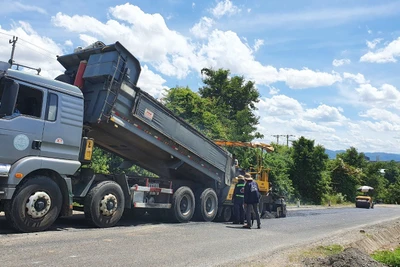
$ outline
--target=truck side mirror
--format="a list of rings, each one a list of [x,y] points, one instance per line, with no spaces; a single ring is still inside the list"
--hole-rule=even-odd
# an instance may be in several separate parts
[[[1,82],[3,86],[3,93],[1,98],[0,113],[0,117],[9,116],[13,114],[14,110],[17,100],[19,89],[19,84],[13,80],[5,77],[4,76]]]

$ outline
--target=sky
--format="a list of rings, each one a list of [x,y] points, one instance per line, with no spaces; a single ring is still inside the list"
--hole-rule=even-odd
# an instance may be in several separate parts
[[[260,123],[257,130],[265,136],[260,142],[277,142],[277,135],[282,135],[278,143],[285,144],[303,136],[328,149],[336,150],[354,147],[360,152],[379,152],[400,153],[400,46],[400,1],[344,0],[290,0],[286,1],[260,0],[213,0],[191,1],[180,0],[94,1],[58,0],[18,1],[0,0],[0,60],[8,61],[11,51],[10,38],[18,36],[14,59],[18,63],[42,68],[41,76],[53,78],[64,71],[55,56],[70,53],[78,46],[85,47],[98,40],[108,44],[119,41],[141,61],[142,70],[138,86],[158,99],[170,88],[178,86],[187,86],[196,91],[203,86],[201,68],[227,69],[234,75],[241,75],[247,80],[253,81],[260,94],[260,100],[256,105]]]

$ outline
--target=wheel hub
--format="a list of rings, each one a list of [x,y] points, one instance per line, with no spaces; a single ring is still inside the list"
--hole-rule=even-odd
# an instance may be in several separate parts
[[[33,218],[35,219],[40,218],[46,215],[50,209],[51,205],[51,199],[49,195],[45,192],[41,191],[40,192],[36,192],[30,196],[28,200],[27,201],[26,206],[27,214]]]
[[[190,201],[187,196],[184,196],[181,201],[180,204],[180,208],[181,212],[183,215],[187,215],[190,211],[190,207],[189,203]]]
[[[104,196],[100,203],[100,209],[101,213],[105,216],[110,216],[114,214],[114,213],[117,209],[118,205],[118,201],[115,195],[111,194],[109,194]]]
[[[206,206],[205,204],[206,211],[208,214],[212,214],[214,212],[216,204],[215,206],[215,204],[211,198],[209,197],[206,201]]]

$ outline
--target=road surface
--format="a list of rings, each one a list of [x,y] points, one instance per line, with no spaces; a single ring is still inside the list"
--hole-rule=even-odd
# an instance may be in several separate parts
[[[154,223],[142,221],[131,222],[124,219],[117,227],[105,229],[97,229],[88,227],[85,223],[82,215],[59,219],[54,227],[49,231],[37,233],[21,234],[12,233],[3,216],[0,216],[0,232],[1,266],[117,266],[215,266],[259,255],[265,257],[277,253],[289,247],[300,246],[352,229],[360,229],[368,224],[374,224],[395,219],[400,219],[400,206],[390,206],[376,205],[374,209],[357,209],[352,207],[342,208],[316,209],[304,209],[290,208],[287,218],[262,220],[262,229],[244,229],[239,226],[225,223],[218,223],[192,222],[183,224]]]

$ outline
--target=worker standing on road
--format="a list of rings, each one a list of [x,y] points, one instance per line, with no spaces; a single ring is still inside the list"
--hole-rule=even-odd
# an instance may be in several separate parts
[[[244,179],[244,175],[240,175],[237,177],[238,181],[235,187],[233,195],[234,211],[234,219],[233,224],[244,224],[244,217],[245,219],[244,209],[243,204],[244,206],[244,185],[245,187]]]
[[[249,173],[246,173],[244,176],[246,183],[244,189],[244,204],[246,212],[246,218],[247,224],[242,227],[247,228],[251,229],[250,228],[252,227],[251,216],[251,212],[253,209],[257,222],[257,228],[260,229],[261,227],[260,217],[258,208],[260,195],[258,186]]]

